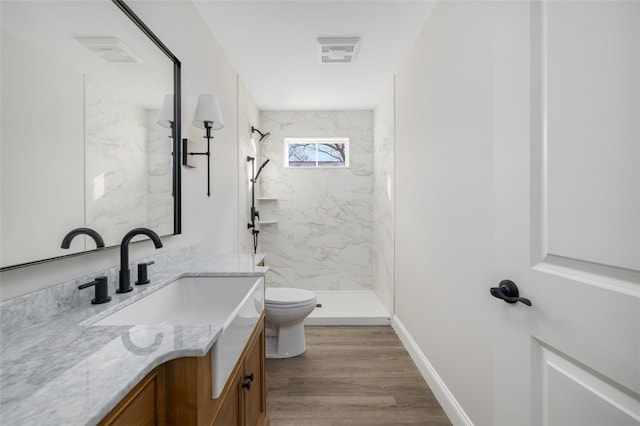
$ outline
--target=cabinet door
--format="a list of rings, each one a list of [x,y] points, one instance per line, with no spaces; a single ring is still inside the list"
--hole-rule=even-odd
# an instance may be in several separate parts
[[[222,403],[222,406],[213,423],[214,426],[222,426],[243,425],[243,406],[242,404],[243,390],[242,386],[244,377],[244,369],[240,368],[235,376],[229,379],[233,381],[229,392],[225,397]]]
[[[163,390],[162,377],[162,369],[157,369],[151,373],[128,394],[117,407],[112,410],[100,423],[100,425],[116,426],[121,425],[126,426],[131,425],[150,426],[164,424],[162,420],[163,416],[162,394]]]
[[[264,328],[261,333],[251,342],[247,352],[244,365],[245,373],[245,383],[252,378],[250,388],[243,388],[245,409],[244,407],[245,418],[244,426],[254,426],[264,424],[266,412],[266,396],[264,344]]]

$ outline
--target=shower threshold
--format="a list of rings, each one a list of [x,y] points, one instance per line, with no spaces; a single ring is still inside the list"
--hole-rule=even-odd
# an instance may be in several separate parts
[[[366,290],[338,290],[334,291],[315,291],[317,298],[317,307],[305,320],[305,325],[390,325],[390,319],[389,313],[385,309],[374,292]]]

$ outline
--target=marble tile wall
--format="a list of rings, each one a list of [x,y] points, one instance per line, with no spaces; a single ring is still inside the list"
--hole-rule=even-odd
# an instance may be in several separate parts
[[[267,254],[266,261],[270,269],[267,280],[269,286],[304,288],[314,290],[355,290],[372,289],[373,188],[373,112],[369,111],[263,112],[259,114],[262,130],[271,133],[271,138],[261,143],[261,161],[271,159],[260,176],[261,196],[273,200],[262,200],[260,204],[261,221],[276,220],[276,224],[260,224],[261,250]],[[284,137],[350,137],[350,168],[301,169],[284,167]]]
[[[381,302],[388,312],[393,313],[393,275],[394,253],[394,208],[393,194],[394,172],[395,128],[394,84],[392,83],[379,103],[374,110],[374,186],[373,191],[374,195],[373,272],[373,284],[374,290]]]
[[[171,234],[173,230],[173,198],[171,194],[172,171],[171,166],[171,141],[168,137],[168,130],[156,124],[157,112],[132,103],[122,96],[111,92],[108,87],[88,77],[86,81],[86,169],[85,173],[86,185],[86,225],[100,232],[107,245],[118,244],[123,235],[130,229],[141,226],[149,227],[161,235]]]
[[[170,129],[162,127],[157,124],[158,111],[148,109],[144,110],[145,118],[146,137],[147,183],[147,206],[148,226],[160,235],[173,234],[174,199],[172,193],[172,184],[173,175],[171,146],[172,142]]]
[[[107,246],[117,244],[124,234],[129,230],[146,223],[148,210],[146,197],[139,196],[147,193],[147,165],[145,135],[146,122],[143,108],[132,104],[121,96],[110,93],[107,87],[87,76],[85,90],[85,147],[86,151],[85,158],[85,214],[86,226],[93,228],[101,234]],[[127,211],[126,217],[115,212]]]

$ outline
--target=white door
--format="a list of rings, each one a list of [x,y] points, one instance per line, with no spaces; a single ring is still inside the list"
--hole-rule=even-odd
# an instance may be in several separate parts
[[[495,114],[496,272],[496,287],[501,279],[511,279],[533,306],[495,299],[495,402],[496,425],[638,425],[640,419],[640,1],[555,1],[545,2],[497,2],[495,6]]]

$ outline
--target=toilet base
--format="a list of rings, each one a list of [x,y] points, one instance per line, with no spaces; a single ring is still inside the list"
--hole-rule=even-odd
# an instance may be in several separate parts
[[[266,358],[273,359],[278,359],[294,357],[303,354],[306,350],[306,346],[303,321],[295,324],[278,326],[271,323],[267,320],[266,325],[265,346]]]

